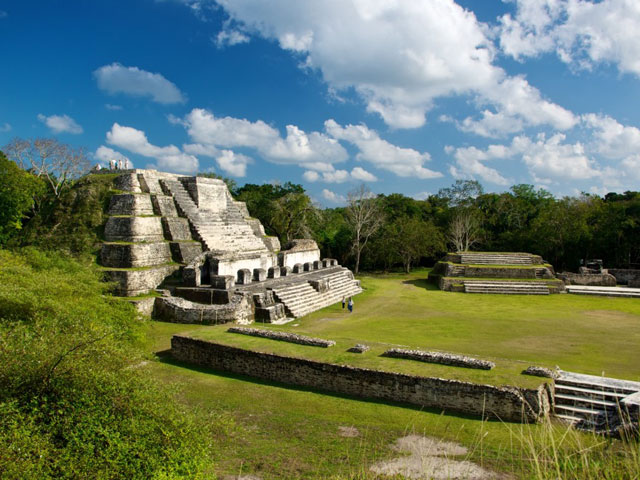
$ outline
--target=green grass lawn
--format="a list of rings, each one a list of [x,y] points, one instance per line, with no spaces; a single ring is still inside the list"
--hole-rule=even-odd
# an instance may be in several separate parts
[[[201,338],[236,346],[336,363],[500,385],[507,384],[529,386],[538,385],[541,379],[520,375],[523,369],[533,364],[590,374],[610,376],[639,381],[640,372],[638,347],[640,343],[640,301],[636,299],[579,296],[566,294],[543,296],[460,294],[439,291],[424,280],[428,272],[423,270],[404,275],[364,276],[361,283],[366,292],[354,298],[355,309],[352,315],[337,304],[282,326],[263,326],[337,341],[336,346],[326,349],[228,333],[226,325],[199,328],[188,334]],[[380,357],[381,353],[393,346],[452,352],[494,361],[497,367],[490,371],[475,370]],[[345,351],[356,343],[367,343],[372,349],[363,355]]]
[[[284,326],[264,326],[338,341],[337,345],[328,349],[298,345],[228,333],[227,326],[195,326],[150,322],[148,350],[155,352],[169,348],[171,334],[184,333],[240,346],[343,363],[499,384],[535,385],[543,380],[518,374],[529,364],[555,366],[580,372],[640,380],[637,347],[640,343],[640,304],[639,300],[559,295],[539,297],[457,294],[438,291],[424,281],[428,272],[423,270],[407,275],[361,276],[364,293],[355,297],[355,311],[351,315],[335,305]],[[215,426],[216,437],[211,451],[219,475],[256,475],[263,479],[288,478],[373,478],[368,466],[381,459],[399,456],[388,447],[398,438],[413,433],[459,442],[470,449],[469,459],[491,469],[512,474],[517,478],[532,478],[534,465],[528,444],[544,445],[544,441],[530,439],[544,436],[546,426],[505,424],[384,402],[366,401],[191,367],[171,361],[166,355],[145,367],[156,380],[174,385],[185,408],[198,410],[203,421]],[[449,351],[494,360],[498,367],[488,372],[378,357],[380,352],[393,345]],[[609,459],[628,454],[619,443],[585,435],[567,436],[563,426],[552,426],[550,435],[563,459],[592,447]],[[344,351],[357,342],[370,344],[373,349],[362,356]],[[339,428],[355,426],[361,434],[353,439],[340,436]],[[622,469],[620,475],[608,478],[628,478]],[[588,478],[580,473],[566,478]]]

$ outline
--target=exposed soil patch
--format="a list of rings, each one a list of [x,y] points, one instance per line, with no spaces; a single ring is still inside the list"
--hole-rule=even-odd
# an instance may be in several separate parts
[[[352,438],[360,436],[360,433],[358,429],[352,426],[340,426],[338,430],[338,433],[341,437]]]
[[[374,473],[391,476],[398,475],[410,479],[432,479],[436,480],[471,479],[476,480],[495,479],[499,478],[496,474],[466,460],[460,460],[450,457],[459,457],[467,454],[467,449],[461,445],[432,438],[415,435],[410,435],[398,439],[391,447],[394,451],[410,453],[409,455],[374,464],[371,469]]]

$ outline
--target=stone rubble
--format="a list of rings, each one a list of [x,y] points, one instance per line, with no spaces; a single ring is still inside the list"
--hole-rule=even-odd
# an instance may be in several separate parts
[[[400,358],[453,366],[486,370],[490,370],[495,367],[495,363],[489,361],[477,359],[461,355],[430,351],[410,350],[397,348],[393,348],[386,351],[383,356],[395,358]]]
[[[310,346],[316,346],[326,348],[335,345],[335,341],[320,339],[291,333],[260,329],[245,327],[230,327],[227,332],[247,335],[282,341]]]

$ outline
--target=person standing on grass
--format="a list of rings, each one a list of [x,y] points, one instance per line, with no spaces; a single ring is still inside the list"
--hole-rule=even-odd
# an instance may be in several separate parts
[[[342,302],[342,308],[344,311],[346,302],[346,297],[343,297]]]
[[[348,308],[350,313],[354,312],[353,311],[353,302],[352,297],[350,297],[348,303]]]

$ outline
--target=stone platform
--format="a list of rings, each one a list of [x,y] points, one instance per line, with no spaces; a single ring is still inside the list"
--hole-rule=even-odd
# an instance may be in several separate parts
[[[429,276],[429,281],[437,284],[440,289],[447,291],[470,293],[495,294],[512,294],[545,295],[564,291],[564,284],[556,278],[553,268],[550,264],[545,263],[540,256],[527,253],[481,252],[463,252],[461,253],[450,253],[435,265]]]
[[[633,288],[621,286],[614,287],[592,286],[567,285],[566,288],[567,293],[583,295],[608,296],[609,297],[623,297],[640,298],[640,288]]]

